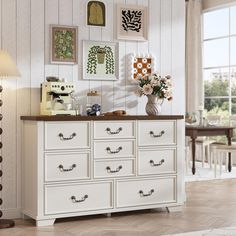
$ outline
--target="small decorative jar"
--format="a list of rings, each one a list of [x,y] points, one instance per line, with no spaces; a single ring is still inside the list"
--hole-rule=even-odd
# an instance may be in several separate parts
[[[88,93],[87,92],[87,97],[86,112],[88,116],[99,116],[101,113],[101,107],[100,103],[101,99],[100,94],[96,91],[92,91]]]

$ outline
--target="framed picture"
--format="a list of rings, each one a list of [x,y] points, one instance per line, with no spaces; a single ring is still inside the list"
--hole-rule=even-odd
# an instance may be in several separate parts
[[[106,7],[104,3],[100,1],[88,1],[87,6],[87,25],[92,26],[106,26]]]
[[[78,39],[78,27],[73,26],[69,26],[51,25],[51,63],[58,64],[75,64],[77,63],[78,53],[78,47],[77,43]]]
[[[117,7],[117,38],[123,40],[147,41],[147,8],[143,6],[139,6],[133,5],[135,6],[129,5],[124,5],[118,4]]]
[[[139,76],[143,76],[142,77],[150,75],[156,71],[156,59],[152,54],[144,53],[140,53],[138,54],[131,54],[129,57],[129,62],[130,60],[128,71],[128,79],[129,77],[132,81],[136,81],[136,80]]]
[[[95,41],[83,41],[83,77],[84,79],[99,80],[116,80],[118,77],[118,60],[119,62],[118,53],[118,43],[111,42]]]

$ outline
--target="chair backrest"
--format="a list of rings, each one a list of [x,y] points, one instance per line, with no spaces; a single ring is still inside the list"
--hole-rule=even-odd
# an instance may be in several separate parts
[[[221,121],[221,116],[219,115],[208,115],[207,117],[207,121],[209,125],[219,125]]]

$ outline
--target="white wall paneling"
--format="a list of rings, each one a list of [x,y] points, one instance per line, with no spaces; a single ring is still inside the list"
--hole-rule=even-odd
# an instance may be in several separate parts
[[[115,109],[125,109],[128,114],[145,114],[146,97],[138,98],[134,93],[136,86],[127,77],[128,54],[135,52],[149,52],[155,55],[157,59],[157,69],[162,74],[172,74],[174,82],[174,99],[172,103],[165,102],[163,106],[163,114],[184,113],[184,19],[185,0],[104,0],[107,10],[107,27],[100,27],[86,26],[86,10],[87,0],[0,0],[0,39],[1,47],[7,50],[16,62],[22,74],[21,78],[4,79],[1,81],[4,87],[2,95],[4,103],[2,110],[4,119],[1,123],[4,131],[2,136],[3,146],[2,154],[4,159],[3,168],[3,192],[5,217],[13,217],[19,215],[21,187],[20,186],[21,138],[20,115],[34,115],[39,114],[40,92],[40,85],[47,76],[56,76],[75,82],[76,90],[85,111],[86,95],[89,90],[96,90],[101,92],[101,100],[103,112],[111,111]],[[114,41],[119,43],[119,79],[115,81],[101,81],[83,80],[83,65],[82,40]],[[148,10],[148,42],[128,41],[118,41],[116,37],[117,17],[116,8],[117,4],[123,4],[147,6]],[[50,64],[50,24],[71,25],[78,26],[78,65],[62,65]]]
[[[17,170],[17,154],[16,149],[17,145],[16,126],[16,119],[17,115],[16,108],[16,96],[17,92],[16,87],[16,78],[9,78],[2,81],[3,88],[4,88],[2,93],[3,105],[2,109],[3,117],[2,125],[3,131],[2,138],[3,146],[2,155],[4,160],[2,165],[3,171],[3,208],[17,208]],[[16,62],[17,43],[16,40],[16,31],[17,27],[16,22],[16,1],[14,0],[2,1],[2,45],[4,49],[6,49]],[[12,192],[16,196],[10,196]]]

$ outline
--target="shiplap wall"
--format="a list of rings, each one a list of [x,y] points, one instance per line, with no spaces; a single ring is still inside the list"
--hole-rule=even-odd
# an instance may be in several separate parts
[[[134,52],[150,52],[156,56],[158,71],[162,74],[169,74],[173,76],[174,90],[174,99],[172,103],[165,102],[163,106],[163,114],[184,114],[185,102],[184,88],[185,22],[185,0],[104,0],[107,11],[107,27],[86,27],[86,6],[87,0],[0,0],[0,44],[2,48],[8,51],[15,60],[22,75],[19,79],[7,79],[0,82],[5,88],[1,96],[4,104],[1,109],[4,117],[1,123],[4,132],[1,137],[3,144],[2,155],[4,159],[2,166],[4,174],[1,180],[3,187],[2,196],[4,200],[3,206],[5,217],[18,217],[21,204],[21,126],[20,115],[39,115],[40,90],[39,92],[40,83],[49,75],[67,79],[76,83],[76,89],[82,104],[86,104],[86,93],[90,90],[94,89],[101,92],[101,102],[103,111],[108,111],[116,109],[126,109],[129,114],[145,114],[146,98],[137,98],[134,94],[135,87],[126,77],[128,54]],[[93,40],[116,41],[116,7],[118,3],[133,5],[131,4],[148,6],[148,22],[149,38],[148,42],[124,41],[119,41],[119,81],[87,81],[82,79],[82,40]],[[73,25],[79,26],[79,60],[78,65],[50,65],[49,60],[49,28],[50,24]]]

